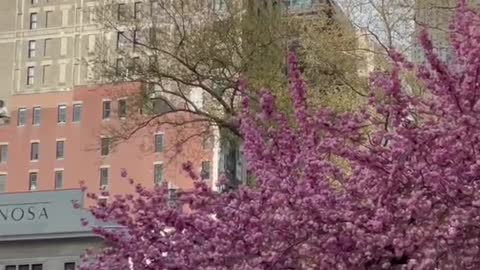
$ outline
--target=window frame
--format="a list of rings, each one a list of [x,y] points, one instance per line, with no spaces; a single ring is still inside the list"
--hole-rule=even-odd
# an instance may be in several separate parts
[[[9,150],[8,143],[2,143],[4,144],[0,144],[0,164],[4,164],[8,162],[8,155]],[[6,149],[5,151],[5,155],[2,153],[4,153],[4,149]]]
[[[138,1],[137,1],[135,2],[134,3],[134,19],[139,19],[141,14],[140,12],[142,9],[142,2]]]
[[[102,103],[102,120],[110,119],[111,115],[111,100],[103,100]],[[108,104],[108,109],[106,108],[105,104]]]
[[[29,174],[29,191],[34,191],[38,190],[38,172],[36,171],[30,171]],[[33,182],[35,183],[35,188],[33,189],[32,190]],[[34,180],[33,178],[34,175]]]
[[[57,106],[57,124],[65,124],[67,121],[67,105],[65,104],[61,104]],[[63,121],[61,121],[61,111],[64,111],[63,116]]]
[[[32,108],[32,125],[35,126],[40,126],[41,122],[41,108],[40,106],[36,106]],[[37,119],[38,117],[38,121],[36,121]],[[36,114],[37,113],[39,114]]]
[[[30,142],[31,146],[30,156],[30,161],[37,161],[39,160],[40,144],[38,141],[32,141],[34,142]],[[35,149],[36,151],[33,150]]]
[[[83,106],[83,104],[81,103],[74,103],[72,107],[72,122],[75,123],[80,123],[82,117],[81,117]],[[78,115],[76,118],[76,113],[78,109]]]
[[[63,189],[64,185],[64,170],[62,169],[58,169],[54,171],[54,189],[56,190]],[[60,186],[59,183],[59,179],[60,181]],[[57,177],[60,176],[60,178]]]
[[[100,180],[100,187],[105,186],[107,186],[108,188],[109,182],[109,167],[100,167],[99,171],[100,177],[99,182]],[[106,174],[103,173],[106,172]]]
[[[153,181],[155,186],[159,186],[159,185],[163,184],[164,180],[164,168],[163,163],[159,163],[154,163],[153,174]],[[158,176],[160,176],[160,179],[158,179]],[[158,169],[160,170],[157,170]]]
[[[0,193],[4,193],[6,192],[7,178],[7,174],[5,173],[0,173]],[[5,269],[7,269],[6,267]]]
[[[51,38],[46,38],[45,40],[44,38],[44,42],[43,55],[45,57],[50,57],[52,56],[48,54],[49,50],[49,47],[52,46],[53,39]]]
[[[157,153],[162,153],[164,150],[164,133],[156,133],[154,136],[154,152]],[[159,145],[159,141],[158,143],[157,138],[161,138],[160,148]]]
[[[28,45],[28,58],[32,58],[36,57],[36,40],[29,40]]]
[[[18,127],[22,127],[26,125],[26,115],[27,109],[24,107],[20,107],[22,108],[18,108],[17,113],[17,125]],[[23,115],[23,117],[20,117],[20,115]],[[24,119],[21,121],[19,120]]]
[[[31,86],[34,85],[35,81],[35,66],[28,66],[27,69],[27,86]]]
[[[51,18],[53,11],[49,10],[48,10],[46,11],[45,12],[45,28],[48,28],[49,26],[49,18]]]
[[[64,265],[64,270],[75,270],[76,268],[76,263],[74,262],[65,262]],[[73,265],[73,269],[72,267]]]
[[[102,157],[106,157],[107,156],[110,154],[110,150],[111,138],[107,137],[101,137],[100,140],[100,154]]]
[[[120,22],[125,20],[126,18],[126,7],[127,7],[125,3],[118,3],[117,10],[117,20],[120,21]]]
[[[29,27],[31,27],[28,29],[32,30],[37,29],[38,25],[38,13],[36,12],[31,12],[29,17],[30,21]]]
[[[127,114],[127,99],[125,98],[120,98],[122,99],[118,99],[117,103],[118,109],[117,114],[119,118],[126,118]]]
[[[56,160],[63,160],[65,155],[64,156],[65,148],[65,140],[56,140],[56,148],[55,152],[56,156]],[[61,150],[61,155],[59,155],[59,145],[63,145],[61,146],[62,152]]]
[[[209,180],[211,177],[211,169],[212,171],[211,165],[211,161],[209,160],[205,160],[201,162],[201,169],[200,176],[202,181]],[[204,166],[204,164],[208,164],[208,166]],[[206,167],[209,170],[205,171]],[[204,174],[209,173],[206,175]]]

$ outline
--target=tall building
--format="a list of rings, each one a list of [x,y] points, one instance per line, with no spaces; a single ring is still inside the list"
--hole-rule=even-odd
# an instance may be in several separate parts
[[[121,127],[130,123],[136,117],[142,117],[142,112],[131,111],[131,103],[136,101],[127,98],[140,90],[138,83],[119,85],[87,86],[77,87],[70,91],[16,95],[10,97],[11,119],[9,124],[0,126],[0,192],[13,192],[59,190],[77,188],[82,180],[91,192],[107,191],[113,194],[120,194],[134,191],[134,187],[121,177],[122,170],[127,169],[128,177],[147,187],[167,183],[172,190],[193,188],[193,183],[181,166],[188,161],[192,161],[195,171],[199,172],[202,180],[215,187],[217,182],[217,175],[213,173],[214,146],[212,138],[198,133],[198,124],[184,125],[180,128],[169,125],[154,125],[145,127],[134,134],[127,140],[115,145],[115,138],[108,131],[108,127]],[[162,120],[170,122],[189,120],[187,115],[179,114],[166,115]]]
[[[93,22],[93,8],[97,0],[9,0],[0,2],[0,69],[0,81],[5,82],[0,92],[0,99],[8,100],[11,95],[29,93],[37,93],[72,90],[75,85],[88,84],[91,75],[85,62],[94,49],[96,36],[99,32],[97,27]]]
[[[459,2],[458,0],[416,0],[415,5],[415,31],[413,43],[414,45],[412,55],[414,62],[424,62],[424,57],[423,52],[418,40],[418,35],[422,29],[426,27],[428,29],[430,38],[438,55],[445,61],[448,62],[452,61],[452,53],[450,49],[449,38],[449,34],[448,30],[456,8]],[[478,5],[480,1],[476,0],[467,0],[468,5]]]
[[[0,117],[0,192],[17,192],[61,189],[78,187],[79,181],[83,180],[92,191],[107,190],[113,193],[122,193],[133,190],[119,180],[122,167],[128,169],[131,177],[148,187],[167,180],[172,189],[193,187],[182,168],[184,162],[191,160],[206,181],[218,176],[211,171],[219,167],[212,163],[212,148],[205,149],[202,136],[198,136],[183,144],[179,153],[179,139],[192,134],[194,128],[147,127],[133,136],[129,141],[114,147],[110,146],[105,131],[115,127],[120,128],[130,121],[120,114],[131,107],[123,89],[129,88],[129,94],[140,92],[143,86],[138,84],[98,85],[94,79],[93,67],[87,63],[95,54],[99,40],[118,44],[120,37],[110,33],[102,32],[95,23],[95,7],[105,2],[97,0],[9,0],[0,2],[0,80],[5,83],[0,92],[0,99],[6,101],[2,109],[8,108],[9,122]],[[148,1],[132,0],[131,5]],[[186,116],[178,115],[178,119]]]

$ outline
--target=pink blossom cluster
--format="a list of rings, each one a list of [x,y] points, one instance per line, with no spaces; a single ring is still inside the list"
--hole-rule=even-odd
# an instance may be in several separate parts
[[[444,64],[435,53],[426,31],[419,37],[426,56],[426,64],[416,67],[395,52],[391,51],[392,66],[389,72],[373,74],[370,86],[369,108],[358,112],[339,114],[326,109],[316,110],[307,107],[304,83],[298,70],[295,55],[289,55],[289,80],[293,111],[293,121],[275,108],[275,99],[267,90],[262,94],[260,112],[251,109],[248,97],[242,102],[241,127],[249,172],[255,179],[255,185],[220,194],[213,192],[203,182],[195,180],[195,190],[179,194],[177,208],[169,205],[166,187],[149,190],[138,185],[136,195],[117,196],[113,202],[93,208],[92,213],[100,220],[115,222],[123,226],[123,230],[95,229],[106,240],[107,248],[100,253],[88,255],[82,270],[131,269],[225,270],[282,269],[356,270],[369,269],[480,269],[480,15],[461,3],[450,29],[454,63]],[[419,96],[411,95],[402,80],[404,72],[416,72],[418,83],[427,93]]]

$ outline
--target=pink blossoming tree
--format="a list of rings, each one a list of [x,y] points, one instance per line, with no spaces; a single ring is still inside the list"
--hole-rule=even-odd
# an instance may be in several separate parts
[[[137,185],[137,195],[118,196],[108,205],[100,205],[91,211],[97,218],[122,224],[125,229],[111,231],[99,228],[95,231],[105,238],[108,247],[98,254],[89,254],[82,270],[159,269],[240,269],[349,269],[480,269],[480,15],[461,3],[450,30],[454,63],[448,65],[439,60],[433,49],[427,33],[423,32],[420,38],[426,57],[426,65],[415,67],[392,50],[392,68],[389,73],[374,74],[371,81],[370,108],[354,114],[333,114],[327,110],[313,111],[306,106],[305,87],[297,68],[295,56],[289,56],[290,88],[295,121],[288,120],[274,107],[274,99],[266,90],[261,99],[261,113],[255,114],[246,97],[242,105],[241,130],[244,136],[244,152],[247,158],[250,172],[256,179],[256,187],[242,187],[235,191],[219,194],[210,191],[204,183],[197,181],[195,190],[179,194],[176,209],[170,206],[165,186],[152,191]],[[408,95],[401,79],[404,71],[415,71],[420,82],[429,91],[422,97]],[[189,205],[190,211],[185,211],[181,204]],[[187,166],[194,179],[196,174]]]

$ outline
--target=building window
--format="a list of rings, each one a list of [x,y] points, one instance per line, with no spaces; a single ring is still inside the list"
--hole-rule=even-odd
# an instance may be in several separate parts
[[[17,114],[17,125],[20,126],[24,126],[26,121],[26,108],[19,108]]]
[[[66,77],[66,65],[65,63],[61,63],[59,66],[59,83],[65,83]]]
[[[41,264],[33,264],[31,270],[42,270],[43,269],[43,265]]]
[[[68,43],[68,38],[64,37],[63,36],[60,40],[60,55],[63,56],[67,55]]]
[[[157,153],[159,153],[163,151],[163,134],[156,134],[154,140],[154,144],[156,154]]]
[[[72,122],[77,122],[77,123],[81,121],[82,104],[74,104],[73,107]]]
[[[45,57],[47,56],[51,56],[50,51],[51,46],[52,48],[52,39],[45,39],[44,42],[44,48],[43,53]]]
[[[38,17],[36,12],[32,13],[30,13],[30,29],[36,29],[37,27],[37,23]]]
[[[223,11],[226,7],[226,1],[224,0],[214,0],[214,10],[217,11]]]
[[[34,66],[29,66],[27,69],[27,85],[32,85],[34,84],[35,68]]]
[[[211,170],[210,165],[211,167],[210,161],[202,161],[201,168],[201,178],[202,180],[206,180],[210,178]]]
[[[40,125],[41,119],[41,108],[39,107],[33,107],[32,112],[32,124],[37,126]]]
[[[39,159],[39,144],[38,142],[34,142],[32,143],[31,144],[31,160],[34,161]]]
[[[54,178],[55,184],[55,189],[62,189],[63,187],[63,170],[58,170],[56,171],[55,172],[55,180]]]
[[[163,178],[163,164],[154,164],[154,184],[157,186],[161,184],[162,184]]]
[[[56,159],[63,159],[64,157],[64,147],[65,143],[62,139],[62,141],[56,141]]]
[[[202,146],[203,150],[211,150],[213,146],[213,137],[209,134],[207,134],[202,137]]]
[[[67,262],[69,263],[65,263],[64,266],[64,270],[75,270],[76,264],[73,262]]]
[[[138,39],[138,31],[136,30],[134,30],[132,35],[132,39],[133,49],[136,49],[136,45],[139,44]]]
[[[118,6],[117,17],[119,21],[123,21],[125,19],[125,15],[126,5],[121,3],[122,4],[118,4]]]
[[[36,56],[36,40],[30,40],[28,44],[28,58],[32,58]]]
[[[6,191],[6,175],[4,174],[0,174],[0,193],[2,193]],[[7,270],[7,267],[6,268]]]
[[[111,108],[111,101],[103,101],[102,106],[102,119],[108,119],[110,118]]]
[[[115,67],[116,71],[115,69],[116,76],[121,76],[122,74],[123,63],[123,59],[121,58],[117,58],[116,61]]]
[[[29,191],[33,191],[37,190],[38,186],[37,172],[31,172],[29,175]]]
[[[109,155],[110,149],[110,138],[108,138],[104,137],[106,138],[101,138],[101,156],[105,156]]]
[[[94,34],[92,34],[88,36],[88,46],[87,50],[89,54],[93,54],[95,51],[95,38],[96,38]]]
[[[6,144],[2,145],[0,145],[0,163],[6,163],[8,159],[8,145]]]
[[[49,75],[51,75],[51,66],[49,65],[44,65],[43,68],[43,72],[42,83],[45,85],[49,83]]]
[[[52,11],[46,11],[45,14],[45,28],[48,28],[49,26],[49,21],[51,17]]]
[[[66,123],[66,109],[67,109],[66,105],[59,105],[57,111],[57,123]]]
[[[169,207],[174,208],[178,205],[177,204],[178,194],[177,189],[173,188],[169,188],[168,191],[168,203]]]
[[[117,35],[116,48],[119,49],[123,48],[123,47],[125,43],[125,39],[124,32],[120,31],[116,33],[118,34]]]
[[[141,15],[140,13],[141,11],[142,3],[140,2],[135,2],[134,5],[134,17],[135,19],[139,19]]]
[[[125,99],[122,99],[118,100],[118,116],[121,118],[125,118],[127,114],[127,100]]]
[[[109,180],[108,177],[109,175],[108,168],[100,168],[100,188],[103,190],[108,189]]]

